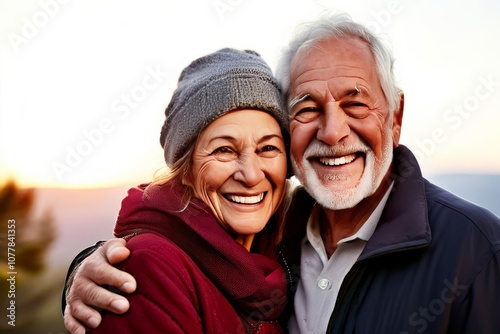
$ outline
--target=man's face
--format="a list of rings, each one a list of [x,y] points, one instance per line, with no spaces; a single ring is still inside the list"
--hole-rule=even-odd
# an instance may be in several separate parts
[[[322,41],[317,43],[308,50],[297,54],[291,62],[290,108],[291,116],[291,156],[295,174],[308,191],[323,207],[333,210],[352,208],[365,198],[371,196],[379,186],[382,180],[386,176],[392,161],[392,148],[398,145],[402,114],[402,109],[396,112],[396,117],[389,111],[387,101],[381,88],[373,57],[367,44],[356,38],[342,38]]]

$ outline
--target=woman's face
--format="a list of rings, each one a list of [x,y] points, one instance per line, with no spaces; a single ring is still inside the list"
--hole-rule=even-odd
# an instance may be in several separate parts
[[[192,166],[189,177],[189,183],[194,189],[195,196],[203,200],[211,209],[223,227],[237,235],[250,235],[259,232],[265,225],[276,210],[283,198],[287,168],[285,143],[277,121],[267,113],[259,110],[249,109],[244,109],[227,113],[214,121],[202,131],[196,142],[192,159]]]

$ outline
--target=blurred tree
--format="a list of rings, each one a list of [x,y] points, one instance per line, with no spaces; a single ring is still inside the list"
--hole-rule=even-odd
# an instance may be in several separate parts
[[[2,229],[1,239],[3,244],[7,245],[7,226],[9,220],[15,220],[16,242],[16,268],[34,274],[42,271],[45,267],[45,254],[52,243],[55,239],[56,235],[55,225],[50,212],[46,212],[42,217],[36,218],[32,217],[32,211],[35,197],[34,194],[34,189],[19,189],[14,182],[10,181],[0,189],[0,222]],[[2,265],[6,265],[5,256],[2,260]],[[6,252],[6,248],[1,251]]]
[[[0,333],[47,333],[51,332],[50,328],[45,328],[47,320],[55,318],[46,314],[47,300],[53,300],[56,291],[59,296],[61,284],[59,276],[55,279],[45,273],[47,266],[45,262],[46,254],[56,237],[56,227],[50,210],[43,213],[38,217],[34,217],[35,189],[21,189],[12,180],[0,187],[0,279],[1,298],[0,309],[3,310],[0,325]],[[9,307],[13,300],[15,304],[15,322],[9,324]],[[56,320],[60,322],[61,315],[59,313]],[[60,323],[54,326],[60,329]]]

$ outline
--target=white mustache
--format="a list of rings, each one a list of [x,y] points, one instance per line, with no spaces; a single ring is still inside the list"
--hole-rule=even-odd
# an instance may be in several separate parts
[[[307,159],[319,157],[326,157],[343,156],[359,152],[367,153],[370,149],[367,145],[361,142],[356,143],[347,145],[338,145],[332,146],[326,145],[320,142],[315,140],[309,144],[304,153],[303,158]]]

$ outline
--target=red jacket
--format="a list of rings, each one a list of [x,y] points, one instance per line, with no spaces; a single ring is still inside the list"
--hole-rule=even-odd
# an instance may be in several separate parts
[[[131,251],[131,256],[117,267],[132,274],[138,282],[137,291],[128,297],[131,305],[130,309],[124,316],[105,312],[102,323],[93,333],[283,333],[277,321],[286,306],[286,287],[284,271],[278,262],[262,255],[249,252],[239,244],[221,227],[205,204],[195,199],[182,211],[181,202],[182,189],[169,186],[146,185],[130,190],[128,197],[124,199],[115,229],[115,235],[119,237],[130,237],[127,246]]]

